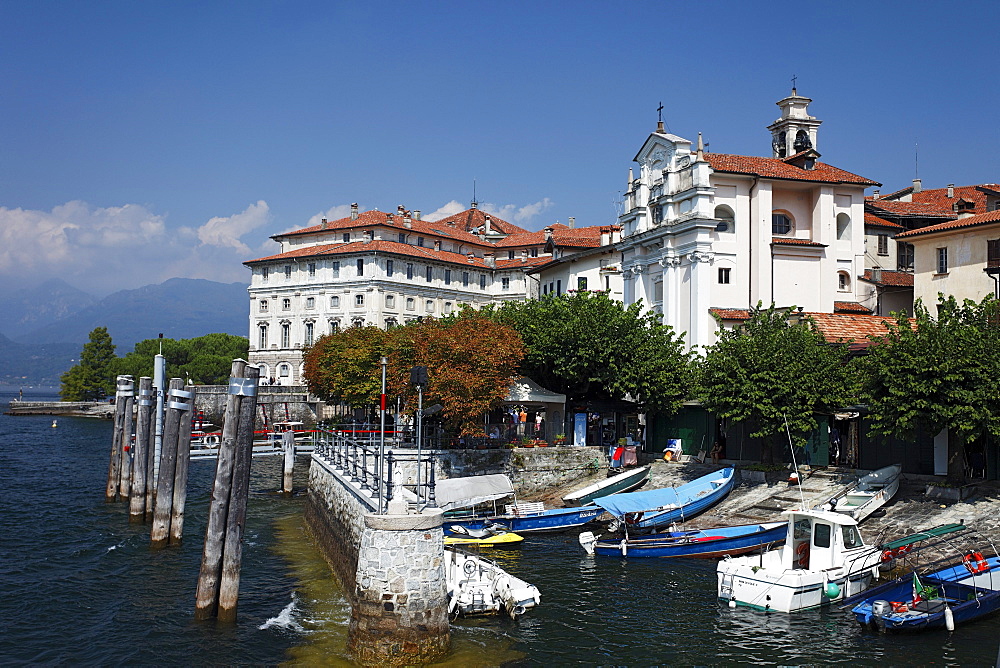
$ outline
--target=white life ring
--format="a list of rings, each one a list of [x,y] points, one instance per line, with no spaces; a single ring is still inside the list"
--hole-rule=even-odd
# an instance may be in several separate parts
[[[476,572],[477,566],[473,559],[467,559],[463,564],[463,570],[467,576],[471,576]]]
[[[210,435],[206,437],[205,442],[210,445],[215,445],[219,444],[220,440],[217,435]]]

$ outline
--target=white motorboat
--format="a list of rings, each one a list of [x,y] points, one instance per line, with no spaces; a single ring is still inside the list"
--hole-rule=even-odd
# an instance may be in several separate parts
[[[445,565],[449,599],[449,613],[463,616],[505,613],[515,618],[540,602],[540,591],[533,585],[511,575],[492,562],[456,549],[445,547]]]
[[[738,605],[764,610],[792,612],[823,606],[864,591],[877,575],[882,554],[877,547],[866,545],[857,528],[857,521],[847,514],[813,509],[784,511],[787,518],[787,533],[784,546],[759,553],[721,560],[717,566],[718,596],[734,607]]]
[[[637,469],[616,474],[605,479],[587,486],[563,497],[563,501],[566,506],[583,506],[593,504],[595,499],[612,494],[632,491],[644,485],[648,480],[651,468],[649,465]]]
[[[860,522],[887,503],[894,495],[899,487],[902,466],[898,464],[885,467],[872,472],[860,478],[856,483],[828,501],[829,508],[839,513],[845,513]]]

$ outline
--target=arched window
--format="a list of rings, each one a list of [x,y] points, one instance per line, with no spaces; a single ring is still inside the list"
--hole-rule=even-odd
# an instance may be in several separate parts
[[[793,222],[791,217],[785,212],[777,211],[772,214],[772,234],[786,235],[791,233],[793,229]]]
[[[851,287],[850,280],[850,274],[846,271],[839,271],[838,274],[838,289],[841,291],[850,291]]]
[[[714,217],[718,222],[716,228],[716,232],[735,232],[735,216],[733,211],[729,206],[723,205],[715,207]]]
[[[851,237],[851,221],[850,216],[845,213],[841,213],[836,216],[837,230],[837,240],[849,240]]]

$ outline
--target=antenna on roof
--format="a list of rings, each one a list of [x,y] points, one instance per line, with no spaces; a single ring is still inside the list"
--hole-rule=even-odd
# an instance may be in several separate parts
[[[915,142],[915,169],[914,178],[917,179],[919,178],[919,174],[918,169],[919,165],[918,156],[919,158],[918,151],[919,146],[917,142]]]
[[[473,196],[471,204],[471,209],[478,209],[478,203],[476,197],[476,181],[474,178],[473,187]]]

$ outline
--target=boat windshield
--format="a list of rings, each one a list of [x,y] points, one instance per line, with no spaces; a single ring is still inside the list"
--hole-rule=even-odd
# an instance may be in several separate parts
[[[855,525],[841,525],[843,541],[845,548],[849,549],[863,546],[864,544],[857,528]]]

